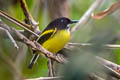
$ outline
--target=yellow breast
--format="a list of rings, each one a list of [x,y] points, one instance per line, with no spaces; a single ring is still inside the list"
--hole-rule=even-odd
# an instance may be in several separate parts
[[[47,49],[47,50],[51,52],[56,53],[62,49],[69,40],[70,38],[70,31],[68,30],[61,30],[57,32],[54,36],[43,43],[42,46]]]

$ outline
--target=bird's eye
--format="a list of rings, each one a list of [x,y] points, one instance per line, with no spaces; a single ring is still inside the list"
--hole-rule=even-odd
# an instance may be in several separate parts
[[[61,20],[62,24],[64,21],[65,20]]]

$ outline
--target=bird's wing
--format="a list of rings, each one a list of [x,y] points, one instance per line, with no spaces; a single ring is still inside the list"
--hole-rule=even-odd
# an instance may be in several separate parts
[[[37,41],[41,44],[45,42],[45,41],[52,37],[53,37],[57,30],[56,28],[54,29],[44,31],[40,36],[40,39]]]

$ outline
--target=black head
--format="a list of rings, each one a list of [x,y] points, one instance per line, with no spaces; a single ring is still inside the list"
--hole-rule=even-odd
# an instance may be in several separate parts
[[[65,17],[60,17],[62,18],[58,18],[54,20],[49,24],[45,30],[57,28],[58,29],[68,29],[69,28],[69,24],[76,23],[79,21],[75,20],[71,20]]]

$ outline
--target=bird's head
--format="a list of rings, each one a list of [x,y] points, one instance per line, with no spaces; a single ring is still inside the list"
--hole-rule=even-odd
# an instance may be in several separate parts
[[[77,23],[79,21],[77,20],[69,20],[71,19],[64,17],[60,17],[62,18],[58,18],[52,21],[52,22],[46,27],[50,29],[51,28],[64,29],[68,29],[70,24]]]

